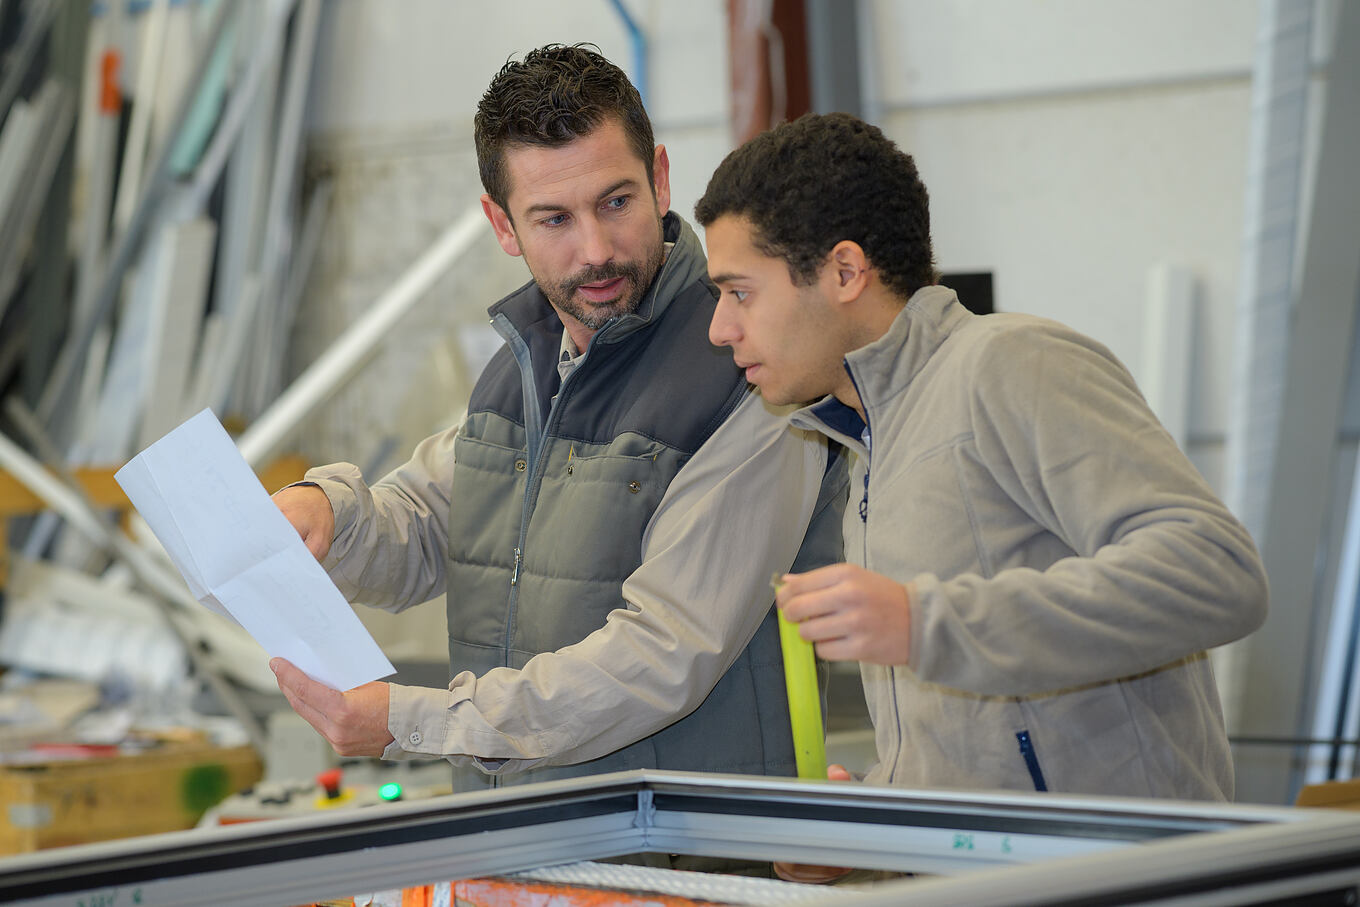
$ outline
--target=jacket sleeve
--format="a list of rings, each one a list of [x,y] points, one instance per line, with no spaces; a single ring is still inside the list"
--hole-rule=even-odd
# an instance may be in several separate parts
[[[445,589],[449,498],[454,460],[454,440],[460,427],[455,427],[421,441],[409,460],[370,487],[357,467],[345,462],[308,470],[305,479],[316,483],[327,494],[335,516],[335,536],[322,566],[348,600],[397,612],[440,595]]]
[[[979,352],[970,406],[978,457],[998,487],[1043,530],[1062,540],[1072,553],[1049,564],[1003,568],[989,576],[973,573],[943,579],[929,574],[915,577],[910,665],[923,680],[982,694],[1021,695],[1053,691],[1140,674],[1245,636],[1264,622],[1267,594],[1265,573],[1249,533],[1214,494],[1144,402],[1128,372],[1099,344],[1065,329],[1031,328],[995,334]],[[974,527],[985,543],[988,526]]]
[[[771,409],[753,392],[672,480],[643,537],[643,561],[624,583],[620,605],[600,628],[575,645],[534,657],[520,670],[499,667],[479,676],[463,671],[441,692],[393,686],[389,699],[389,728],[395,739],[383,756],[389,759],[417,754],[444,755],[456,762],[473,757],[485,772],[512,772],[544,764],[568,764],[599,757],[654,733],[697,707],[748,643],[773,604],[770,576],[792,565],[810,521],[819,513],[840,523],[835,498],[846,494],[841,470],[825,483],[827,444],[816,434],[789,429],[786,410]]]

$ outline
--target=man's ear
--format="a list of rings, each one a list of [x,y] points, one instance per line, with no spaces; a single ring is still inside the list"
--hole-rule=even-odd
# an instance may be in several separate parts
[[[671,194],[669,179],[669,163],[667,151],[664,145],[656,145],[654,152],[653,169],[654,193],[656,198],[658,211],[663,216],[670,210]]]
[[[522,252],[512,223],[508,213],[495,202],[491,198],[488,194],[483,194],[480,199],[483,211],[491,225],[499,243],[506,253],[513,256],[521,256]]]
[[[868,286],[870,264],[862,248],[857,243],[847,240],[842,240],[835,245],[829,254],[827,267],[831,280],[833,297],[840,301],[852,301],[860,296]]]

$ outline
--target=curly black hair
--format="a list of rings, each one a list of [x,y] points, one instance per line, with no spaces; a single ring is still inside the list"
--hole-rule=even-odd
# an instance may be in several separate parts
[[[785,260],[796,285],[811,285],[833,247],[843,239],[858,243],[886,286],[904,299],[936,281],[930,235],[928,194],[911,157],[903,152],[876,127],[849,114],[807,114],[760,134],[729,154],[716,169],[695,209],[696,220],[706,228],[725,213],[748,218],[754,228],[753,245],[767,255]]]
[[[649,183],[653,178],[654,137],[652,127],[638,92],[621,69],[601,55],[594,44],[565,45],[551,44],[528,52],[522,61],[507,61],[492,81],[478,105],[474,122],[477,159],[484,190],[506,213],[510,187],[504,161],[505,148],[519,144],[558,148],[589,134],[612,117],[621,123],[631,147],[645,165]]]

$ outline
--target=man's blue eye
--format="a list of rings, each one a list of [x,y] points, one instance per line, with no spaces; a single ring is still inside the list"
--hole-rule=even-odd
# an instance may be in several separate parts
[[[558,226],[566,222],[567,215],[563,214],[559,214],[546,218],[542,221],[543,224],[549,226]]]
[[[606,200],[606,201],[604,206],[615,210],[623,208],[627,204],[628,198],[627,196],[618,196]]]

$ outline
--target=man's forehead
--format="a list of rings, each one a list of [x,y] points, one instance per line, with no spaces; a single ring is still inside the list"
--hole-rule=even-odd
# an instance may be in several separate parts
[[[736,268],[748,268],[770,257],[755,246],[755,227],[751,220],[743,215],[729,213],[720,216],[706,228],[705,235],[711,273],[717,281],[726,271]]]
[[[513,144],[506,147],[504,161],[508,184],[507,199],[515,209],[527,209],[532,206],[553,205],[579,198],[598,198],[626,185],[647,186],[647,164],[639,159],[618,123],[605,123],[590,133],[559,146]]]

